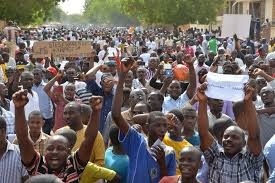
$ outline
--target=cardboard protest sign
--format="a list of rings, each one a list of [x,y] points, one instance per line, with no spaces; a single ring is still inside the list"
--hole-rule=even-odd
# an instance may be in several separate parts
[[[244,93],[243,88],[244,90],[244,84],[248,82],[249,77],[246,75],[237,75],[219,74],[210,72],[207,74],[207,78],[208,86],[206,92],[205,92],[208,97],[223,100],[230,101],[234,102],[239,101],[244,99]]]
[[[91,55],[91,42],[89,41],[41,41],[39,42],[35,42],[33,46],[33,54],[35,58],[39,58],[50,57],[52,53],[53,57],[86,57]]]

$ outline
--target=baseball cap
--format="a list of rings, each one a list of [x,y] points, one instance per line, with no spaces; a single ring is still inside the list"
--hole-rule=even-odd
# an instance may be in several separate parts
[[[54,76],[58,75],[57,74],[57,70],[53,67],[48,67],[47,70],[48,71]]]

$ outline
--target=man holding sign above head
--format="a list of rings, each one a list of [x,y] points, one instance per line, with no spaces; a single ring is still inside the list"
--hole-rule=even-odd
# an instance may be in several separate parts
[[[198,127],[201,143],[200,147],[203,152],[210,169],[209,176],[209,182],[215,183],[226,182],[239,182],[249,180],[259,183],[260,179],[259,175],[263,164],[263,159],[262,148],[260,140],[260,131],[257,123],[256,112],[255,108],[252,102],[253,88],[247,85],[245,88],[244,104],[245,106],[244,113],[249,123],[247,127],[248,135],[247,147],[245,149],[246,143],[244,131],[239,127],[235,126],[231,126],[226,129],[223,135],[222,143],[222,147],[220,148],[217,142],[208,130],[209,127],[207,115],[207,97],[205,92],[208,84],[205,83],[199,87],[196,94],[199,100],[198,121]]]

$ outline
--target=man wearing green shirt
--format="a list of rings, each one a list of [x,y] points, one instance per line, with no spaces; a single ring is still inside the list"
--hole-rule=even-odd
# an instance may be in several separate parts
[[[215,36],[213,35],[208,43],[208,44],[210,51],[215,52],[213,53],[217,54],[217,46],[218,42]]]

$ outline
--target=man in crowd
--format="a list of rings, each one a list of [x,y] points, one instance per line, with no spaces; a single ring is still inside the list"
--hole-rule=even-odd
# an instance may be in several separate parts
[[[15,107],[15,124],[16,132],[18,140],[22,162],[28,171],[30,176],[34,176],[40,174],[54,174],[64,182],[67,183],[74,183],[79,182],[79,178],[89,160],[90,155],[92,150],[93,144],[97,135],[101,107],[102,105],[102,97],[93,96],[90,101],[93,112],[87,127],[87,131],[85,132],[84,139],[79,148],[76,152],[70,155],[69,142],[65,137],[59,135],[55,135],[50,137],[46,144],[46,151],[45,156],[42,156],[35,150],[31,140],[28,134],[27,124],[25,118],[24,106],[28,103],[27,90],[20,90],[13,95],[13,99]]]

